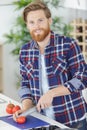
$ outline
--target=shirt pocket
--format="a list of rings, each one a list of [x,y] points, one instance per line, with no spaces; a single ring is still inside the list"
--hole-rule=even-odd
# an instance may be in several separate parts
[[[52,69],[54,74],[58,75],[62,73],[66,73],[67,69],[65,68],[67,68],[67,64],[65,59],[62,55],[61,57],[55,58],[52,59]]]

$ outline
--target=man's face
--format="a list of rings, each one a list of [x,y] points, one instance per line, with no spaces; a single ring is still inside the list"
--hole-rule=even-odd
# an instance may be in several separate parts
[[[33,11],[29,12],[28,16],[27,17],[27,27],[29,30],[32,37],[35,41],[40,42],[44,40],[49,33],[50,31],[51,18],[47,19],[43,10],[35,10],[37,11]]]

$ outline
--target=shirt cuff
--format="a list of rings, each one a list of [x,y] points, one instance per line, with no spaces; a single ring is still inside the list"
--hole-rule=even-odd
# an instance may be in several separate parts
[[[78,90],[83,90],[85,87],[83,83],[78,79],[76,78],[71,79],[73,80],[69,80],[69,81],[64,83],[64,86],[68,88],[70,91],[71,92],[75,91],[76,92],[80,91]]]
[[[18,94],[22,101],[23,100],[27,98],[32,99],[31,95],[31,91],[28,89],[30,88],[24,87],[22,89],[21,87],[18,91]]]

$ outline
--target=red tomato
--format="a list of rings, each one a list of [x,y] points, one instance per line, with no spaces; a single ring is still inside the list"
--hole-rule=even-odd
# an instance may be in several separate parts
[[[13,109],[12,112],[14,113],[22,108],[19,107],[21,106],[16,105]]]
[[[22,124],[26,122],[26,117],[22,116],[21,116],[16,119],[17,123]]]
[[[13,114],[13,108],[16,106],[14,104],[10,103],[6,106],[6,112],[10,114]]]

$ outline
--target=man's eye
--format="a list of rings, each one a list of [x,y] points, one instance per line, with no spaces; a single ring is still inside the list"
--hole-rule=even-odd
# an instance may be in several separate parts
[[[44,21],[42,20],[44,19],[39,19],[40,22]]]
[[[32,21],[30,21],[29,24],[33,25],[35,23]]]

